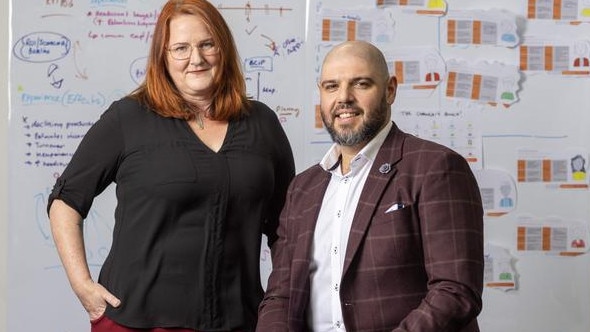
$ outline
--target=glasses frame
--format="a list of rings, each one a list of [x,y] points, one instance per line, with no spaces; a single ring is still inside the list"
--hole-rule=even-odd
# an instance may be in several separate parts
[[[194,45],[186,42],[176,43],[166,48],[172,58],[179,61],[190,59],[190,58],[195,50],[202,56],[209,56],[217,54],[219,52],[219,48],[213,40],[205,40]],[[179,56],[175,53],[179,52],[187,52],[186,56]],[[187,47],[186,51],[179,50],[183,47]]]

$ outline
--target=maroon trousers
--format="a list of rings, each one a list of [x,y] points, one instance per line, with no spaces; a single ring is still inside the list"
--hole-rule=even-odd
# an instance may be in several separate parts
[[[129,328],[118,324],[107,317],[103,315],[99,318],[91,321],[91,332],[199,332],[193,329],[177,328],[161,328],[143,329]]]

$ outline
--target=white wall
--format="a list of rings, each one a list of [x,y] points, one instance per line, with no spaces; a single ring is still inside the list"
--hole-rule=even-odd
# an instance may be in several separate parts
[[[8,118],[9,114],[8,99],[8,67],[9,9],[8,1],[0,1],[0,29],[4,29],[5,33],[0,34],[0,67],[0,77],[4,77],[5,79],[0,80],[0,107],[2,114],[0,117],[0,155],[2,155],[0,166],[0,183],[5,185],[0,186],[0,209],[1,213],[0,222],[0,332],[6,332],[6,317],[7,299],[6,295],[7,281],[6,265],[7,257],[7,240],[8,210],[7,188],[8,160],[7,140],[8,136]]]

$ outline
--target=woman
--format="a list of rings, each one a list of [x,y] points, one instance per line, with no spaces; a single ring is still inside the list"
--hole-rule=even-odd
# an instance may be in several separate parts
[[[261,233],[267,234],[269,245],[274,243],[276,226],[288,184],[294,174],[294,163],[289,143],[274,112],[260,102],[247,100],[237,50],[229,29],[219,12],[206,0],[173,0],[165,4],[156,24],[144,83],[128,96],[112,104],[85,136],[68,166],[56,183],[48,203],[52,234],[71,286],[89,315],[93,332],[143,331],[254,331],[257,308],[263,294],[260,279],[259,264]],[[92,280],[85,256],[81,223],[90,209],[93,199],[112,182],[116,183],[117,202],[112,248],[101,270],[98,282]]]

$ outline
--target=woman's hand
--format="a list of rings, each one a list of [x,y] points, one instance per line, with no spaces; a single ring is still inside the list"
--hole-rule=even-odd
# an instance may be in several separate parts
[[[100,284],[91,280],[77,287],[78,289],[76,293],[81,303],[89,315],[90,321],[100,318],[104,313],[108,304],[113,307],[117,307],[120,305],[121,301]]]
[[[97,319],[103,314],[106,309],[107,303],[115,308],[120,305],[120,300],[101,285],[93,281],[89,269],[85,254],[84,240],[83,235],[82,218],[79,213],[58,198],[52,202],[49,214],[52,233],[58,252],[72,288],[83,306],[89,314],[91,320]]]

